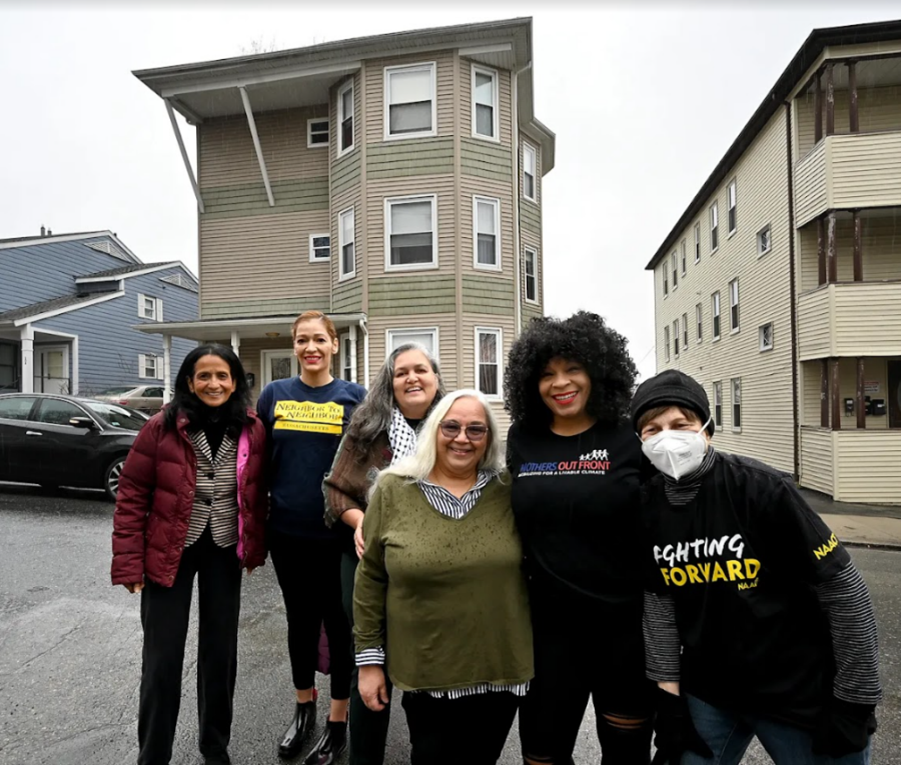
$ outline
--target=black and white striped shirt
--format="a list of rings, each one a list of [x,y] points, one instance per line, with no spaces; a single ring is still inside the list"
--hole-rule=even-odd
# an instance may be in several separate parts
[[[197,541],[209,524],[213,540],[217,546],[225,548],[238,543],[237,463],[237,442],[226,434],[214,457],[204,431],[200,429],[189,433],[193,444],[197,460],[196,488],[188,532],[185,544],[187,546]]]
[[[445,488],[426,480],[417,482],[425,497],[435,510],[448,517],[459,520],[465,517],[477,503],[485,486],[493,479],[497,477],[497,473],[489,470],[480,470],[476,482],[460,499]],[[470,687],[441,691],[427,691],[432,696],[438,698],[458,699],[464,697],[490,692],[509,692],[519,696],[524,696],[528,690],[529,684],[500,685],[488,683],[482,683]],[[383,646],[364,650],[356,654],[356,666],[381,665],[386,664],[386,654]]]

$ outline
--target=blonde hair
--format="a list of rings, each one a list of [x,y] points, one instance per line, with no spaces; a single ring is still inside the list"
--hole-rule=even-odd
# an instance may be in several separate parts
[[[500,473],[504,467],[504,456],[496,418],[485,395],[474,389],[461,389],[446,395],[435,405],[419,432],[416,451],[396,464],[382,471],[373,485],[373,490],[384,475],[396,475],[406,478],[411,482],[427,479],[435,465],[437,457],[437,435],[440,424],[456,401],[463,398],[475,398],[484,409],[489,441],[488,446],[478,466],[479,471],[485,469]]]
[[[294,339],[298,325],[303,322],[313,320],[318,320],[323,324],[331,340],[337,340],[338,336],[334,323],[327,315],[320,311],[311,310],[304,312],[296,318],[292,326],[292,340]]]

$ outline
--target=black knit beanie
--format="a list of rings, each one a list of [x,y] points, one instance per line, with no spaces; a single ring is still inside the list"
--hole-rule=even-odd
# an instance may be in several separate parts
[[[710,409],[708,397],[702,385],[688,375],[678,370],[671,369],[664,371],[642,383],[635,392],[631,404],[632,427],[637,431],[637,425],[640,418],[646,411],[661,406],[680,406],[695,412],[705,424],[710,418]],[[711,437],[714,433],[715,427],[712,419],[707,427]]]

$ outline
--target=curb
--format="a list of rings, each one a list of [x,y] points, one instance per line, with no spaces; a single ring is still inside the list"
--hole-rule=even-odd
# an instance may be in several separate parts
[[[897,552],[901,551],[901,544],[895,543],[884,543],[860,541],[855,541],[841,540],[844,547],[855,549],[869,549],[885,551],[892,551]]]

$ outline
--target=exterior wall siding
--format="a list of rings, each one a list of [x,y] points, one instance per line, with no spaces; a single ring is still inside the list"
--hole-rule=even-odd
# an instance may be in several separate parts
[[[454,313],[456,306],[454,276],[421,276],[393,276],[385,278],[371,279],[369,316],[407,316],[420,312],[427,307],[429,313]]]
[[[799,360],[804,361],[826,357],[831,354],[832,342],[832,319],[830,294],[828,288],[824,287],[800,296],[798,303],[798,344]]]
[[[831,178],[832,186],[832,197],[830,207],[841,209],[901,205],[901,131],[888,133],[833,136],[827,139],[830,150],[832,166]]]
[[[833,495],[835,482],[834,478],[833,455],[834,445],[832,431],[823,428],[802,427],[800,433],[800,467],[799,486]]]
[[[901,483],[898,467],[901,462],[901,430],[881,431],[863,430],[859,431],[838,431],[834,435],[838,469],[835,499],[841,501],[901,504]]]
[[[825,142],[820,142],[817,147],[801,160],[796,162],[794,184],[796,203],[795,209],[796,225],[801,227],[821,214],[828,208],[827,185],[827,159]]]

